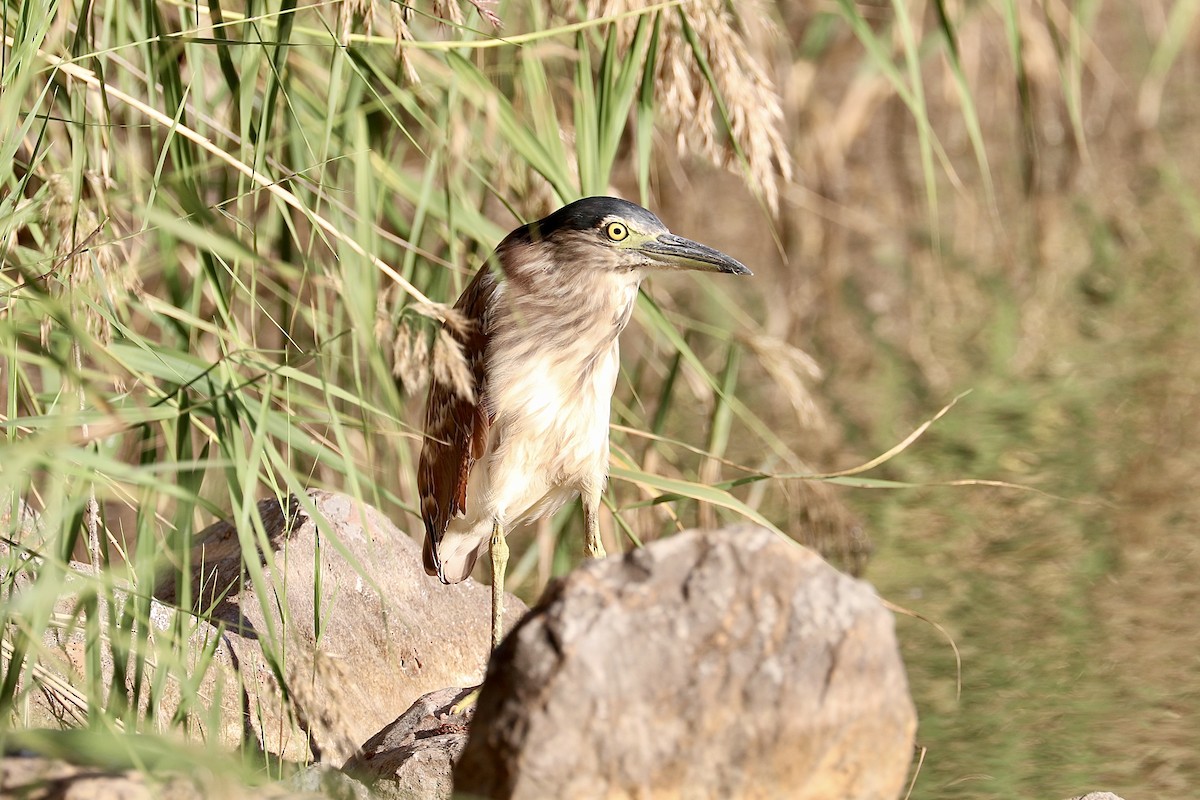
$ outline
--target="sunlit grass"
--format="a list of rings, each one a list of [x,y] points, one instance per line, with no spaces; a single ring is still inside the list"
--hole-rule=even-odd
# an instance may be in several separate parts
[[[682,19],[669,5],[616,15],[630,30],[532,19],[537,29],[508,43],[491,40],[487,27],[456,26],[452,38],[433,48],[440,31],[430,18],[407,20],[413,31],[432,38],[401,43],[417,84],[398,75],[395,50],[361,34],[362,18],[338,19],[336,7],[284,7],[248,19],[232,9],[216,27],[206,8],[160,5],[145,19],[121,5],[70,7],[6,6],[0,229],[6,260],[3,315],[6,450],[1,495],[36,510],[37,521],[22,534],[10,513],[5,644],[0,700],[5,731],[20,727],[36,691],[49,691],[72,708],[72,723],[94,730],[160,733],[220,714],[222,698],[195,696],[212,654],[193,648],[205,616],[181,612],[164,629],[152,626],[150,595],[165,570],[190,573],[194,533],[218,516],[233,521],[250,579],[260,583],[271,569],[271,549],[254,507],[258,500],[328,486],[380,507],[411,530],[421,385],[398,387],[391,373],[392,338],[402,320],[410,337],[429,342],[449,302],[508,226],[584,194],[609,192],[614,169],[651,160],[663,13]],[[671,477],[646,473],[635,459],[623,463],[610,505],[632,542],[638,534],[621,517],[628,492],[668,486],[712,507],[772,523],[726,490],[696,481],[697,457],[689,453],[656,465]],[[654,391],[656,360],[681,346],[693,377],[724,393],[715,411],[727,438],[736,376],[717,377],[655,305],[638,319],[653,346],[633,355],[626,375],[640,375],[637,391]],[[83,662],[72,665],[46,647],[56,630],[83,642]],[[731,330],[711,321],[694,339],[738,353]],[[260,633],[269,665],[282,675],[280,635],[269,626]],[[572,521],[547,546],[567,553],[575,547]],[[160,710],[165,681],[178,685],[180,707]],[[738,416],[769,437],[769,425],[740,403]],[[100,573],[80,578],[77,557],[103,565]],[[632,150],[624,137],[632,118],[640,133]],[[649,198],[651,174],[643,168],[640,195]]]
[[[1096,163],[1114,152],[1088,141],[1120,79],[1138,87],[1137,118],[1147,130],[1157,123],[1196,14],[1194,1],[1174,5],[1142,62],[1099,51],[1099,5],[1044,9],[1014,0],[984,7],[839,4],[812,12],[781,6],[754,21],[720,4],[662,4],[616,12],[508,4],[500,31],[472,12],[443,24],[418,5],[397,52],[397,7],[377,8],[373,25],[332,4],[224,9],[217,25],[208,6],[4,4],[0,99],[0,374],[4,390],[0,517],[6,519],[0,736],[22,727],[38,690],[59,697],[74,724],[106,736],[183,730],[218,713],[220,699],[198,693],[210,652],[192,647],[204,617],[184,612],[150,636],[150,593],[163,570],[189,571],[193,534],[217,518],[232,519],[247,554],[266,543],[255,502],[328,487],[376,506],[417,535],[414,486],[422,403],[420,364],[398,385],[393,373],[395,344],[428,349],[447,305],[509,227],[583,195],[617,191],[695,224],[685,235],[738,237],[723,249],[755,254],[757,278],[732,288],[656,278],[640,298],[614,405],[613,477],[602,525],[617,550],[693,525],[747,519],[802,537],[801,513],[852,529],[844,504],[846,486],[879,490],[854,495],[880,556],[870,575],[893,599],[945,624],[964,651],[964,696],[955,699],[953,654],[932,629],[902,622],[929,753],[913,797],[963,796],[959,777],[980,769],[1011,773],[978,796],[1021,794],[1047,773],[1024,727],[986,760],[992,698],[1014,674],[995,662],[974,673],[992,628],[1018,639],[1043,605],[1063,612],[1050,648],[1083,647],[1093,584],[1115,560],[1107,506],[1067,503],[1113,490],[1115,452],[1134,446],[1111,431],[1105,407],[1125,401],[1085,377],[1088,362],[1131,360],[1163,342],[1118,334],[1151,314],[1129,272],[1150,275],[1162,322],[1186,337],[1196,289],[1177,278],[1184,231],[1198,230],[1192,157],[1142,153],[1166,190],[1135,194]],[[529,596],[579,558],[579,516],[565,513],[516,546],[512,576]],[[1023,569],[1056,587],[1017,598],[962,578],[964,565],[1025,587]],[[71,627],[87,646],[81,666],[69,664],[45,642]],[[99,524],[100,574],[81,574],[91,521]],[[1010,532],[1017,524],[1063,536],[1061,548]],[[930,428],[921,427],[965,389],[973,393]],[[186,709],[156,712],[174,683]],[[724,165],[741,181],[736,194],[709,165]],[[1032,665],[1066,687],[1059,661]],[[267,634],[264,647],[277,670],[283,651]],[[1087,762],[1093,749],[1083,744],[1060,759]],[[123,738],[112,750],[147,763]],[[1142,198],[1167,198],[1140,215]],[[106,647],[125,672],[105,667]]]

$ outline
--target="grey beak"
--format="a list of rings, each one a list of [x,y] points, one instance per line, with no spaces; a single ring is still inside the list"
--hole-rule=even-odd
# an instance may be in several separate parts
[[[696,270],[749,276],[753,273],[740,262],[715,249],[691,240],[669,233],[665,233],[641,245],[639,250],[649,257],[656,267]]]

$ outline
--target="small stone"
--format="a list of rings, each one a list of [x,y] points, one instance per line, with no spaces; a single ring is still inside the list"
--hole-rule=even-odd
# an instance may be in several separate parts
[[[452,793],[452,768],[466,744],[468,730],[476,706],[457,707],[474,690],[470,688],[448,688],[429,693],[420,698],[403,714],[362,745],[359,752],[342,767],[344,771],[367,782],[376,796],[390,800],[425,800],[429,798],[449,798]]]
[[[306,794],[334,800],[372,800],[370,792],[365,785],[343,772],[325,764],[312,764],[302,769],[287,779],[282,788],[292,791],[296,794]]]

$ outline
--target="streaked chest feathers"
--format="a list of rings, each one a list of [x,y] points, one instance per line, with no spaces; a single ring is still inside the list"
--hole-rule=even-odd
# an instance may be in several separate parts
[[[489,365],[485,398],[493,418],[486,463],[491,491],[487,504],[504,519],[533,519],[554,511],[581,490],[600,490],[607,476],[609,407],[619,368],[618,336],[630,319],[640,280],[635,273],[612,273],[603,291],[548,291],[542,286],[537,293],[523,293],[510,283],[501,289],[490,322]]]

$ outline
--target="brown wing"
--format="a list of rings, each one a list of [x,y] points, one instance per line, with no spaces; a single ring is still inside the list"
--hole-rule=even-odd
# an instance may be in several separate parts
[[[473,465],[486,451],[490,422],[486,404],[486,371],[485,356],[488,337],[486,314],[497,285],[496,279],[489,266],[484,264],[454,306],[470,323],[468,330],[460,331],[451,326],[446,326],[463,351],[473,378],[474,400],[465,398],[451,386],[435,379],[431,380],[427,403],[425,437],[418,468],[418,487],[421,499],[421,511],[427,533],[423,550],[425,568],[428,574],[441,576],[441,565],[436,551],[451,519],[466,510],[468,479]]]

